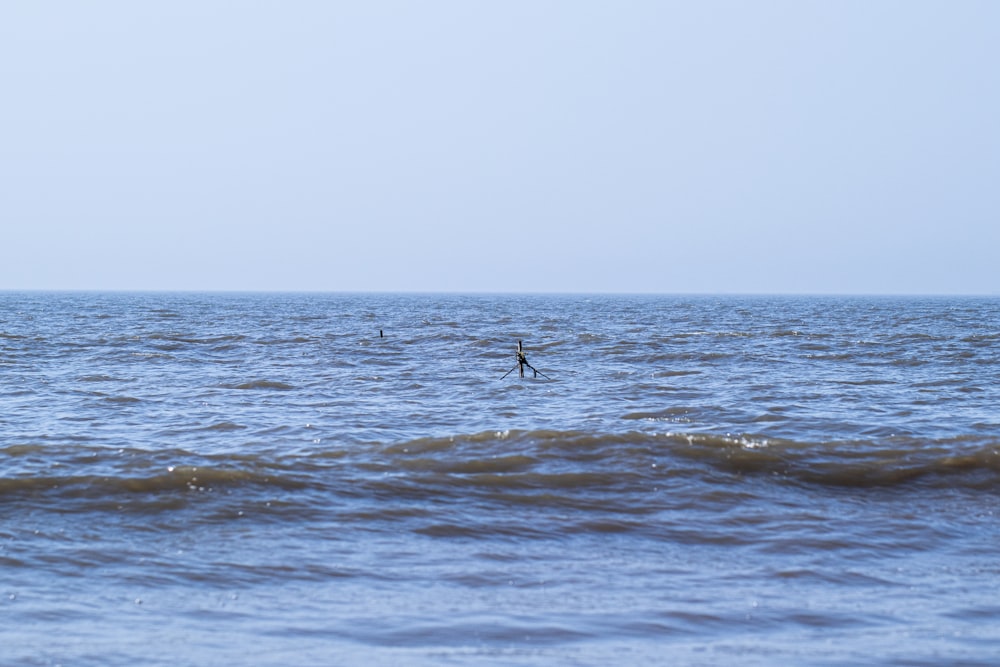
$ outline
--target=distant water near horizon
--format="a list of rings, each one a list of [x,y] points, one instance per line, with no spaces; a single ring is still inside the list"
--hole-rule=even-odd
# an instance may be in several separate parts
[[[544,296],[492,295],[94,293],[0,292],[0,665],[705,665],[996,665],[1000,658],[1000,299],[987,297]],[[540,375],[515,370],[517,340]]]

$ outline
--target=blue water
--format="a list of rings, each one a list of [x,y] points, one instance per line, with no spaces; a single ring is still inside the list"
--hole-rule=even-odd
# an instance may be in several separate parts
[[[1000,525],[1000,298],[955,298],[4,293],[0,299],[0,665],[656,664],[995,664],[1000,656]],[[520,339],[530,366],[520,378],[514,351]]]

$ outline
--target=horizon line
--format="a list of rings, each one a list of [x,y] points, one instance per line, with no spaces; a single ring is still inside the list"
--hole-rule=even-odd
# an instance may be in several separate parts
[[[514,291],[470,290],[379,290],[279,289],[191,289],[147,288],[0,288],[0,293],[140,294],[209,294],[250,295],[254,294],[289,295],[401,295],[424,296],[630,296],[697,297],[827,297],[905,297],[928,298],[999,297],[1000,292],[890,292],[818,291],[814,292],[744,291],[663,291],[571,291],[549,290]]]

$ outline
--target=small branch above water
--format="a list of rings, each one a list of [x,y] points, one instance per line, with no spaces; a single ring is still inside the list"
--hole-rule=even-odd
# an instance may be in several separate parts
[[[518,344],[516,354],[517,364],[501,377],[501,380],[505,378],[516,369],[518,369],[520,378],[524,378],[524,371],[525,367],[529,368],[534,374],[534,378],[540,375],[546,379],[552,379],[547,376],[536,369],[527,361],[523,348],[522,341],[518,339]]]

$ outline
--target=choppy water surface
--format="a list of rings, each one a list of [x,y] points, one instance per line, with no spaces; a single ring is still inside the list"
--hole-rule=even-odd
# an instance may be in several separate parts
[[[0,293],[0,665],[653,664],[996,664],[1000,649],[1000,299],[860,298],[101,294]],[[510,375],[519,338],[540,377]]]

